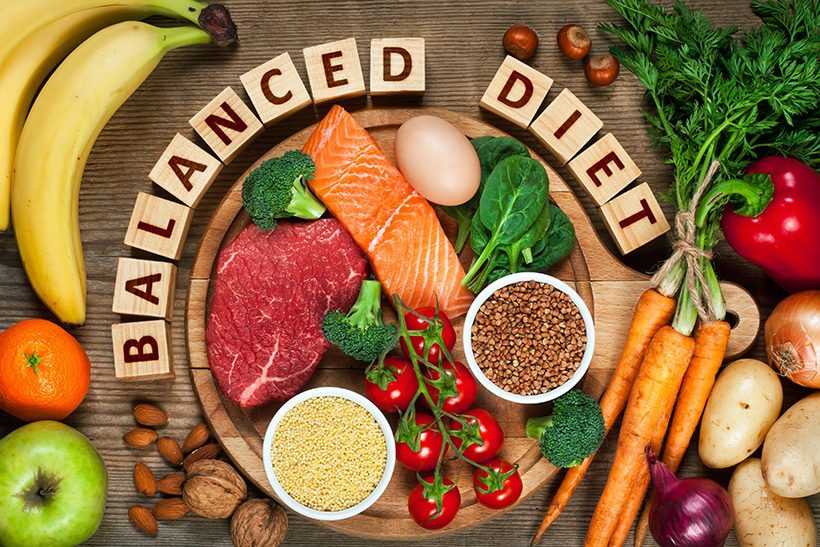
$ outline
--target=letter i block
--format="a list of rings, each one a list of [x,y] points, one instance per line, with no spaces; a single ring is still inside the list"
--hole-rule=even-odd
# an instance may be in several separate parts
[[[192,219],[192,209],[186,206],[148,194],[142,192],[138,194],[124,242],[129,246],[147,251],[157,255],[176,260],[181,257],[183,247]]]
[[[303,52],[309,79],[311,90],[314,100],[318,104],[335,100],[365,95],[366,90],[355,37],[305,48]]]
[[[653,193],[647,183],[643,183],[601,206],[601,211],[606,226],[622,254],[626,254],[640,247],[669,230],[669,225]]]
[[[600,206],[606,203],[640,175],[641,171],[614,136],[608,133],[569,162],[568,169],[594,201]]]
[[[177,271],[176,265],[165,262],[120,258],[118,266],[113,304],[113,311],[119,314],[172,319],[173,311],[173,303]]]
[[[511,56],[507,56],[485,92],[480,102],[480,106],[523,128],[527,128],[544,100],[554,80]]]
[[[286,52],[242,75],[240,79],[248,94],[258,114],[265,126],[269,126],[282,119],[302,109],[313,102],[293,63],[289,54]]]
[[[211,185],[223,169],[223,164],[216,158],[180,134],[176,134],[173,139],[149,174],[149,178],[156,184],[164,189],[191,208],[195,208]]]
[[[564,89],[545,109],[541,114],[532,124],[529,130],[561,163],[565,164],[582,149],[585,144],[602,128],[603,122],[568,89]]]
[[[382,39],[372,39],[371,44],[370,91],[371,95],[407,94],[423,94],[425,90],[425,43],[424,38],[386,38]]]
[[[172,349],[169,325],[163,320],[117,324],[112,325],[112,335],[116,378],[125,381],[143,381],[170,378],[174,378]]]
[[[264,130],[264,126],[231,87],[227,87],[191,119],[189,123],[221,160],[226,164],[233,160],[256,136]]]

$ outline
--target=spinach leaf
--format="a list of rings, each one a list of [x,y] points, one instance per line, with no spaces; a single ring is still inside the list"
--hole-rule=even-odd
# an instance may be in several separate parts
[[[531,247],[544,239],[550,226],[551,220],[551,210],[549,203],[545,203],[532,226],[527,231],[524,235],[519,238],[511,245],[504,245],[502,249],[508,256],[511,271],[514,272],[518,271],[520,258],[523,258],[525,263],[530,263],[533,259]]]
[[[542,240],[543,244],[538,246],[533,246],[533,261],[525,266],[524,271],[544,271],[568,257],[575,245],[575,233],[574,226],[563,211],[556,205],[550,202],[549,207],[551,211],[551,223],[545,238]]]

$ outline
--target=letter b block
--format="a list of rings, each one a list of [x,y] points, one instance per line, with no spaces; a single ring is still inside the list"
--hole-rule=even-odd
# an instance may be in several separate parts
[[[647,183],[642,183],[602,206],[601,211],[606,227],[615,241],[621,253],[626,254],[640,247],[669,230],[669,225],[653,193]]]
[[[163,320],[116,324],[112,325],[112,335],[116,378],[125,381],[139,381],[174,378],[171,340],[168,324]]]
[[[408,94],[422,94],[425,90],[425,42],[423,38],[387,38],[383,39],[372,39],[371,44],[370,91],[371,95]]]
[[[224,163],[229,163],[260,133],[264,130],[264,126],[231,87],[227,87],[188,122],[193,128]]]
[[[507,56],[485,92],[480,102],[481,107],[492,112],[525,129],[529,126],[538,109],[543,102],[552,83],[552,79],[511,56]]]
[[[177,270],[175,265],[165,262],[120,258],[118,263],[118,267],[113,304],[113,311],[118,314],[171,319],[173,314],[173,302]]]
[[[351,38],[343,40],[336,41],[305,48],[303,52],[314,102],[318,104],[325,102],[364,95],[366,90],[355,38]]]

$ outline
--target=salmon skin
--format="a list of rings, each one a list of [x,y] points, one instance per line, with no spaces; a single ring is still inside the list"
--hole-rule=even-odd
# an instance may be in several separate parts
[[[369,258],[372,269],[387,295],[397,294],[405,304],[413,308],[434,305],[437,297],[439,307],[450,317],[464,315],[474,297],[461,283],[465,272],[431,205],[413,189],[396,167],[392,165],[370,134],[342,107],[335,105],[320,123],[302,149],[314,159],[316,166],[315,176],[309,183],[310,188],[347,230]]]

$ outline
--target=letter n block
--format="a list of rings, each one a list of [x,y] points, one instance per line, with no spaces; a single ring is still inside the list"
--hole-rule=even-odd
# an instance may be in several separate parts
[[[646,182],[642,183],[602,206],[601,211],[606,226],[622,254],[626,254],[640,247],[669,230],[669,225],[657,200]]]
[[[484,94],[480,102],[481,107],[494,113],[523,128],[527,128],[544,100],[552,83],[552,79],[511,56],[507,56],[498,70]]]
[[[119,258],[113,303],[113,311],[118,314],[151,317],[157,317],[171,320],[173,315],[173,304],[177,272],[177,268],[172,264],[164,262],[126,258]]]
[[[585,144],[602,128],[603,122],[568,89],[564,89],[545,109],[541,114],[532,124],[529,130],[561,163],[565,164],[582,149]]]
[[[112,335],[116,378],[125,381],[141,381],[174,378],[172,349],[169,325],[163,320],[150,321],[116,324],[112,325]]]
[[[570,161],[567,167],[574,177],[597,204],[601,206],[612,198],[638,177],[641,173],[640,169],[626,152],[613,134],[608,133]]]
[[[286,52],[242,75],[240,79],[258,114],[265,126],[269,126],[311,104],[312,100],[290,57],[289,53]]]
[[[223,169],[223,164],[216,158],[180,134],[176,134],[150,173],[149,178],[156,184],[164,189],[191,208],[195,208],[211,185]]]
[[[364,79],[355,38],[326,43],[306,48],[303,51],[311,89],[314,101],[318,104],[334,100],[361,96],[366,93]]]
[[[409,94],[423,94],[425,90],[425,43],[424,38],[386,38],[371,40],[370,75],[370,95]]]
[[[157,255],[176,260],[181,257],[183,247],[190,225],[192,217],[192,209],[186,206],[142,192],[138,194],[124,242],[129,246],[147,251]]]
[[[231,87],[227,87],[191,119],[189,123],[221,160],[226,164],[233,160],[264,128],[262,124],[249,108],[240,98]]]

